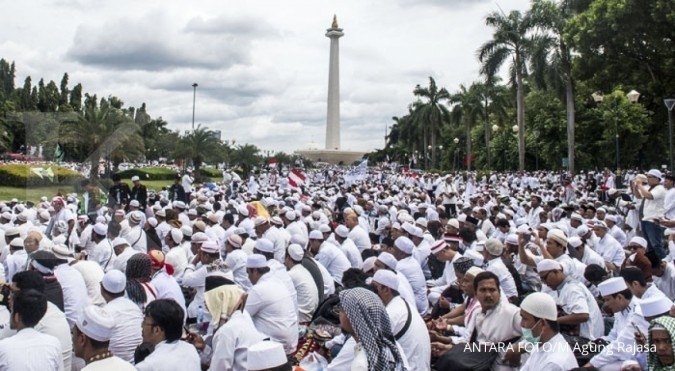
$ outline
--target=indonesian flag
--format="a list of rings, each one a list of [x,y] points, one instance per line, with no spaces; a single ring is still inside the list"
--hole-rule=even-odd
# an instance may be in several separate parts
[[[303,173],[299,170],[295,168],[292,168],[288,176],[288,182],[290,186],[296,188],[300,186],[301,185],[305,184],[306,178],[305,174]]]
[[[267,165],[268,168],[276,168],[277,166],[277,162],[278,162],[276,158],[272,158],[268,160]]]

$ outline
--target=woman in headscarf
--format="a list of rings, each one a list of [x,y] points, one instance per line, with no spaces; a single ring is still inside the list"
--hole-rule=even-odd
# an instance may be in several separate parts
[[[156,291],[150,282],[152,273],[151,260],[149,256],[145,254],[134,254],[128,259],[125,273],[127,278],[126,293],[130,300],[137,304],[142,311],[144,311],[145,307],[152,301],[156,299]]]
[[[247,371],[247,353],[249,347],[263,340],[263,336],[257,331],[249,314],[243,310],[245,302],[245,292],[238,286],[227,284],[215,288],[205,293],[204,298],[206,307],[214,320],[215,331],[209,348],[198,334],[190,334],[189,340],[201,353],[202,360],[211,358],[209,371]]]
[[[675,371],[675,347],[674,343],[675,337],[675,318],[668,316],[662,316],[651,321],[648,342],[650,348],[648,354],[648,371]]]
[[[344,332],[353,335],[356,342],[354,349],[354,359],[351,366],[352,371],[398,371],[406,369],[400,350],[391,331],[390,320],[385,308],[378,296],[371,291],[363,288],[355,288],[340,292],[340,323]]]

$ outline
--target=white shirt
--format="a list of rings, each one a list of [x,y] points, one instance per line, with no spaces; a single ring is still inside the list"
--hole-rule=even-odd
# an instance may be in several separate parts
[[[227,253],[224,263],[232,270],[234,281],[239,285],[245,290],[248,291],[252,286],[246,271],[246,261],[248,256],[245,252],[240,249],[237,249]]]
[[[514,278],[513,277],[510,272],[501,259],[499,257],[488,261],[488,265],[486,271],[492,272],[499,277],[500,282],[499,282],[501,290],[507,298],[513,297],[517,297],[518,294]]]
[[[174,371],[197,370],[201,370],[201,362],[198,354],[194,346],[181,340],[170,343],[162,341],[155,346],[155,350],[142,362],[135,365],[138,371]]]
[[[530,356],[520,369],[520,371],[539,371],[543,370],[550,371],[566,371],[578,367],[578,363],[570,347],[562,335],[558,333],[544,344],[538,344],[530,354]]]
[[[147,253],[147,240],[145,231],[141,227],[139,224],[130,228],[122,237],[126,239],[129,244],[129,246],[138,251],[145,253]]]
[[[186,194],[190,194],[192,191],[192,184],[194,180],[189,174],[185,174],[182,178],[182,186]]]
[[[257,331],[248,312],[236,310],[227,322],[217,329],[212,341],[213,354],[210,365],[209,371],[248,371],[247,364],[247,355],[249,347],[263,340],[263,336]]]
[[[86,260],[82,260],[70,265],[81,274],[85,282],[87,289],[88,298],[91,305],[101,306],[105,304],[105,300],[101,295],[100,286],[104,273],[100,265],[95,262]]]
[[[94,248],[89,255],[88,260],[93,261],[97,263],[105,270],[111,266],[115,256],[111,241],[107,238],[103,238]]]
[[[32,328],[24,328],[15,335],[6,339],[0,340],[0,371],[49,371],[54,370],[63,371],[64,367],[62,356],[61,345],[55,337],[40,333]]]
[[[666,191],[664,187],[659,184],[653,188],[650,192],[653,198],[654,199],[644,199],[643,217],[642,221],[648,221],[653,222],[664,215],[664,202]]]
[[[349,238],[346,238],[340,246],[342,251],[349,261],[353,269],[354,268],[361,268],[363,264],[363,260],[360,252],[353,241]]]
[[[14,274],[24,271],[25,269],[28,256],[25,250],[21,249],[16,251],[12,254],[8,256],[5,261],[6,273],[6,282],[12,282],[12,278]]]
[[[70,328],[67,321],[64,313],[52,303],[48,301],[47,310],[45,314],[38,324],[33,328],[37,331],[43,334],[50,335],[57,339],[60,343],[61,355],[61,359],[63,360],[64,370],[70,370],[72,362],[72,340]]]
[[[555,291],[550,294],[555,298],[557,306],[558,304],[566,314],[581,314],[585,313],[589,315],[589,320],[580,324],[579,333],[580,336],[593,340],[604,335],[604,323],[602,315],[593,295],[590,292],[583,284],[573,279],[568,277]]]
[[[174,272],[173,276],[177,279],[181,278],[185,269],[189,263],[186,255],[184,249],[180,246],[176,246],[171,248],[166,255],[166,262],[174,267]]]
[[[300,264],[297,264],[287,271],[295,287],[297,293],[298,309],[298,323],[306,323],[311,321],[313,315],[319,304],[318,299],[319,298],[318,289],[309,271]]]
[[[476,314],[475,321],[476,341],[482,344],[484,343],[493,344],[521,336],[521,329],[520,324],[521,320],[520,313],[520,309],[514,305],[507,302],[502,295],[498,304],[494,307],[483,312],[482,310]],[[503,354],[500,353],[497,363],[502,363]]]
[[[654,285],[665,294],[668,298],[675,298],[675,267],[672,262],[668,262],[664,270],[664,274],[660,277],[653,275]]]
[[[332,279],[338,282],[342,282],[342,277],[344,272],[352,266],[350,262],[340,248],[329,242],[323,242],[320,247],[318,252],[314,258],[321,263],[330,273]]]
[[[398,340],[404,352],[403,354],[407,359],[412,370],[430,370],[431,354],[431,347],[429,341],[420,341],[429,335],[423,319],[419,314],[415,312],[414,307],[410,307],[411,321],[409,328]],[[405,302],[400,296],[396,296],[387,304],[386,309],[389,315],[392,328],[392,334],[396,335],[403,329],[408,318],[408,309]]]
[[[67,264],[62,264],[55,267],[54,273],[63,291],[63,295],[65,314],[69,324],[72,327],[76,322],[82,310],[88,305],[89,301],[87,294],[87,287],[81,274],[76,270]]]
[[[116,324],[111,337],[109,348],[114,355],[128,362],[133,362],[135,349],[142,341],[142,322],[144,317],[142,312],[135,303],[125,297],[120,297],[112,300],[108,303],[104,307],[115,320]]]
[[[596,240],[596,252],[602,256],[604,260],[612,263],[618,267],[620,267],[625,259],[625,253],[622,247],[618,241],[607,232],[604,237],[600,239]]]
[[[427,297],[426,281],[419,263],[411,256],[410,256],[399,261],[398,262],[396,270],[404,275],[411,286],[415,295],[415,302],[418,313],[423,314],[428,310],[429,303]]]
[[[151,281],[152,286],[155,288],[156,298],[159,299],[172,299],[178,303],[185,312],[186,312],[185,298],[179,285],[173,276],[168,275],[164,269],[162,269],[153,274]]]
[[[135,250],[130,247],[126,247],[123,251],[113,259],[109,266],[108,270],[113,269],[119,270],[124,273],[126,272],[127,263],[131,256],[138,254],[142,254],[142,252]]]
[[[187,315],[189,318],[193,318],[197,317],[198,308],[200,304],[204,310],[205,318],[211,318],[204,306],[204,300],[205,280],[208,272],[206,266],[202,266],[198,269],[195,270],[195,265],[189,264],[184,273],[181,281],[181,285],[196,289],[196,293],[193,300],[187,308]]]
[[[352,240],[357,247],[360,252],[362,252],[367,249],[371,249],[371,244],[369,235],[363,228],[358,225],[351,229],[347,237]]]
[[[256,328],[259,332],[276,340],[282,343],[287,354],[296,350],[298,339],[298,315],[291,295],[283,284],[273,279],[272,274],[264,274],[254,286],[249,290],[248,297],[246,304],[246,309],[250,315]]]
[[[675,187],[667,190],[664,197],[664,217],[667,219],[675,219]]]
[[[117,357],[113,356],[102,360],[96,361],[84,367],[81,371],[135,371],[136,369],[132,364],[121,359]]]
[[[274,257],[278,262],[283,263],[285,258],[286,250],[285,241],[283,236],[277,228],[271,226],[263,233],[262,237],[268,239],[273,243],[274,247]]]

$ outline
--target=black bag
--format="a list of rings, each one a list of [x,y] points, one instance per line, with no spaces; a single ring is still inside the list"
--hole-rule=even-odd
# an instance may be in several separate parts
[[[482,351],[476,351],[465,343],[460,343],[454,345],[451,349],[440,357],[435,364],[435,370],[440,371],[488,371],[497,358],[499,353],[497,352],[496,347]]]

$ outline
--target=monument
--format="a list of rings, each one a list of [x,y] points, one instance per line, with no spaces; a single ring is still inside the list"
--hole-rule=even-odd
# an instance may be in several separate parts
[[[308,149],[295,151],[296,153],[315,162],[319,161],[334,164],[340,164],[349,165],[362,158],[364,152],[352,151],[342,151],[340,145],[340,88],[339,65],[339,38],[344,36],[343,29],[338,27],[337,19],[334,15],[331,28],[327,29],[325,36],[330,39],[329,79],[328,84],[327,107],[326,134],[326,142],[324,150],[318,149]]]

